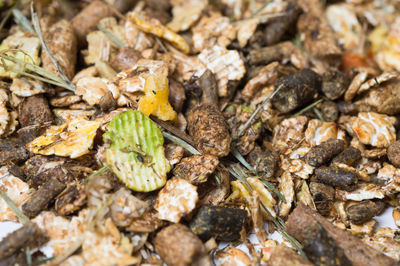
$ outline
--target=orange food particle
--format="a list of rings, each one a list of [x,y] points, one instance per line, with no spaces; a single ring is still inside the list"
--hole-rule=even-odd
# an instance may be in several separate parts
[[[346,73],[347,73],[354,67],[366,67],[367,65],[367,63],[363,56],[356,54],[348,53],[344,53],[342,56],[342,71]]]
[[[177,114],[173,109],[168,100],[169,91],[168,84],[168,80],[166,76],[162,75],[149,75],[146,79],[144,89],[145,95],[139,100],[138,107],[141,112],[147,115],[154,115],[160,119],[164,121],[169,120],[176,120]]]

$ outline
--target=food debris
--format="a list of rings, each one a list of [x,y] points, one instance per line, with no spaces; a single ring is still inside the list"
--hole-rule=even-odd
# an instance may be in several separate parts
[[[107,127],[108,131],[103,135],[103,139],[110,145],[105,150],[107,164],[113,171],[121,181],[131,189],[137,191],[152,191],[161,188],[166,183],[166,174],[170,169],[170,165],[168,161],[165,157],[163,145],[164,140],[161,133],[156,124],[141,112],[129,110],[115,116],[110,122]],[[128,160],[131,163],[127,164]]]
[[[76,118],[60,126],[53,126],[48,129],[44,135],[35,139],[26,146],[28,150],[36,154],[65,156],[72,158],[76,158],[88,153],[93,144],[93,142],[100,124],[99,122],[89,121],[84,118]]]
[[[169,89],[168,88],[168,79],[164,76],[155,75],[151,75],[146,78],[144,89],[145,96],[140,99],[138,103],[138,107],[140,111],[147,115],[152,114],[165,121],[168,120],[175,120],[177,116],[176,112],[173,109],[168,100]]]
[[[190,224],[190,229],[203,240],[207,240],[213,237],[218,240],[231,241],[240,238],[240,232],[248,219],[246,211],[236,208],[231,208],[208,205],[201,206],[201,208],[193,219]]]
[[[159,194],[156,203],[154,207],[158,212],[157,216],[161,219],[170,221],[175,223],[179,222],[181,218],[185,215],[190,213],[195,207],[198,200],[197,188],[188,181],[184,179],[178,178],[174,178],[169,180]]]
[[[166,39],[174,45],[184,53],[189,54],[190,48],[186,41],[182,37],[161,24],[162,23],[155,18],[149,18],[146,14],[140,13],[128,13],[128,19],[136,26],[141,30],[145,32],[150,33],[158,37]]]
[[[389,116],[371,112],[366,113],[364,112],[360,112],[357,118],[350,122],[350,126],[355,135],[361,143],[371,145],[380,148],[387,147],[396,140],[395,131],[393,124],[393,120],[391,120]]]
[[[336,1],[302,0],[294,1],[272,0],[151,0],[35,1],[31,6],[25,1],[0,1],[0,227],[9,227],[10,234],[0,239],[1,265],[180,265],[396,265],[400,259],[398,235],[400,199],[400,30],[400,4],[391,0],[358,0]]]
[[[19,31],[10,36],[3,40],[0,46],[0,52],[15,58],[35,65],[39,65],[41,61],[39,56],[40,46],[40,40],[36,37],[29,33],[26,33]],[[23,66],[18,66],[14,63],[3,59],[0,68],[0,77],[16,78],[19,75],[15,72],[11,71],[7,68],[12,68],[16,67],[19,71],[23,71]]]

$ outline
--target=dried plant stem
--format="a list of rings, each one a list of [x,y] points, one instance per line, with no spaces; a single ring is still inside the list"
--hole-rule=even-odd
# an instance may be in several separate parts
[[[0,53],[0,58],[3,62],[6,61],[10,61],[16,64],[16,67],[10,67],[8,66],[4,68],[8,70],[21,75],[22,75],[36,79],[58,86],[65,88],[74,92],[74,88],[67,84],[59,77],[53,73],[48,71],[43,68],[16,58],[8,55],[4,53]],[[38,74],[39,75],[34,75],[25,71],[25,69],[31,72]],[[4,67],[4,63],[3,65],[2,67]]]
[[[95,176],[102,174],[111,169],[108,166],[104,166],[102,167],[96,171],[95,171],[91,174],[85,178],[85,183],[86,185],[88,181]]]
[[[236,148],[232,148],[231,151],[232,155],[241,163],[249,170],[253,172],[255,172],[255,170],[245,159]]]
[[[24,224],[28,222],[29,222],[29,218],[24,214],[8,196],[4,191],[0,189],[0,197],[6,202],[9,207],[14,213],[18,218],[20,222]]]
[[[324,121],[325,121],[325,120],[322,113],[321,112],[318,108],[314,107],[313,110],[313,111],[319,120]]]
[[[235,139],[236,139],[242,136],[245,131],[251,125],[258,114],[264,107],[267,103],[270,100],[278,93],[283,86],[281,84],[270,96],[266,98],[262,104],[260,104],[250,117],[243,126],[240,127],[239,132]]]
[[[31,14],[34,28],[37,35],[41,42],[42,46],[48,55],[58,72],[63,81],[71,87],[75,92],[75,86],[65,75],[62,70],[57,61],[48,47],[44,39],[41,29],[40,24],[37,13],[34,11],[33,6],[33,2],[31,2]]]
[[[162,133],[164,137],[173,142],[181,146],[189,152],[194,155],[197,155],[202,154],[198,151],[192,146],[183,140],[165,131],[162,132]]]
[[[109,39],[119,47],[122,48],[126,46],[125,43],[124,43],[115,36],[109,31],[100,24],[97,25],[98,30],[99,30],[105,34]]]
[[[15,23],[19,25],[22,29],[22,30],[34,33],[34,30],[30,22],[20,10],[14,8],[13,10],[12,8],[12,15],[13,13]]]
[[[298,112],[294,114],[291,116],[289,117],[292,118],[293,118],[304,113],[305,112],[313,108],[317,105],[323,101],[323,99],[320,99],[315,102],[309,105]]]
[[[302,248],[303,248],[300,242],[292,236],[286,231],[285,226],[282,220],[278,217],[279,218],[274,218],[272,215],[264,205],[261,201],[260,205],[262,208],[267,214],[271,220],[277,228],[281,233],[302,256],[306,258],[306,256],[303,251]],[[241,168],[240,170],[240,166],[234,164],[230,166],[228,166],[228,169],[232,175],[242,182],[252,191],[253,189],[246,179],[247,177],[245,173]]]
[[[2,19],[0,23],[0,30],[3,29],[4,26],[10,17],[12,13],[12,10],[14,9],[9,9],[6,13],[4,17]]]

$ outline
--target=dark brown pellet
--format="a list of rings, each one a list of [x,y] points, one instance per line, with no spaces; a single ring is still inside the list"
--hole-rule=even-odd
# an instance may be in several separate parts
[[[330,70],[332,71],[325,72],[322,77],[322,85],[321,89],[325,96],[331,100],[335,100],[341,97],[347,89],[350,83],[350,79],[343,73],[339,71],[334,70]]]
[[[319,182],[344,190],[348,191],[352,191],[357,188],[356,187],[358,180],[357,176],[355,173],[334,167],[327,167],[323,166],[316,169],[315,172],[318,182]]]
[[[34,217],[47,207],[50,202],[59,194],[65,189],[66,185],[55,178],[51,178],[45,183],[35,192],[34,192],[29,201],[23,204],[22,207],[24,214],[31,218]]]
[[[16,252],[21,248],[34,241],[42,232],[36,224],[32,222],[28,222],[22,226],[22,227],[6,236],[0,243],[0,260],[2,260]]]
[[[396,141],[389,146],[387,150],[387,154],[388,158],[393,165],[397,167],[400,167],[400,141]]]
[[[16,139],[2,139],[4,140],[0,140],[0,165],[3,165],[13,163],[19,163],[29,158],[29,155],[22,142]]]
[[[316,207],[318,211],[321,215],[326,216],[330,214],[331,209],[334,198],[335,192],[334,188],[331,187],[322,183],[314,182],[310,182],[309,189],[310,187],[310,192],[313,197],[314,202]]]
[[[191,230],[203,240],[205,241],[213,237],[218,240],[227,241],[231,241],[240,238],[240,232],[248,219],[247,212],[244,210],[236,208],[231,208],[209,205],[203,205],[200,209],[196,215],[191,222],[190,225]]]
[[[294,73],[278,79],[274,85],[275,89],[281,88],[279,92],[271,100],[274,107],[278,110],[283,113],[287,113],[304,106],[308,104],[314,100],[317,94],[321,87],[321,79],[319,75],[313,71],[308,69],[305,69]]]
[[[211,71],[207,71],[196,81],[202,90],[202,103],[190,111],[187,119],[188,123],[188,130],[194,141],[196,147],[201,153],[214,155],[218,157],[223,157],[229,154],[232,140],[227,122],[218,107],[217,84],[214,75]]]
[[[309,164],[313,166],[319,166],[327,163],[336,155],[343,151],[344,147],[345,144],[343,140],[333,139],[328,139],[327,141],[323,142],[319,145],[317,145],[311,148],[309,152],[305,155],[305,161]]]
[[[352,205],[347,208],[347,212],[349,220],[355,224],[361,224],[370,220],[375,216],[379,215],[384,209],[386,204],[381,201],[374,202],[370,200],[366,200],[359,203]]]
[[[350,146],[338,155],[332,160],[332,164],[335,163],[341,163],[346,164],[350,166],[356,166],[358,163],[362,158],[360,150],[351,146]]]

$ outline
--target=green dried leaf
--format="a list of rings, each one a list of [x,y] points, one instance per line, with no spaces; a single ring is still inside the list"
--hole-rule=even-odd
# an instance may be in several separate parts
[[[156,190],[165,185],[167,172],[171,169],[169,162],[165,157],[163,144],[164,142],[163,136],[160,130],[152,120],[142,113],[138,111],[129,110],[114,117],[108,126],[108,131],[103,135],[104,141],[110,145],[106,150],[106,158],[107,164],[121,181],[128,187],[135,191],[147,192]]]

